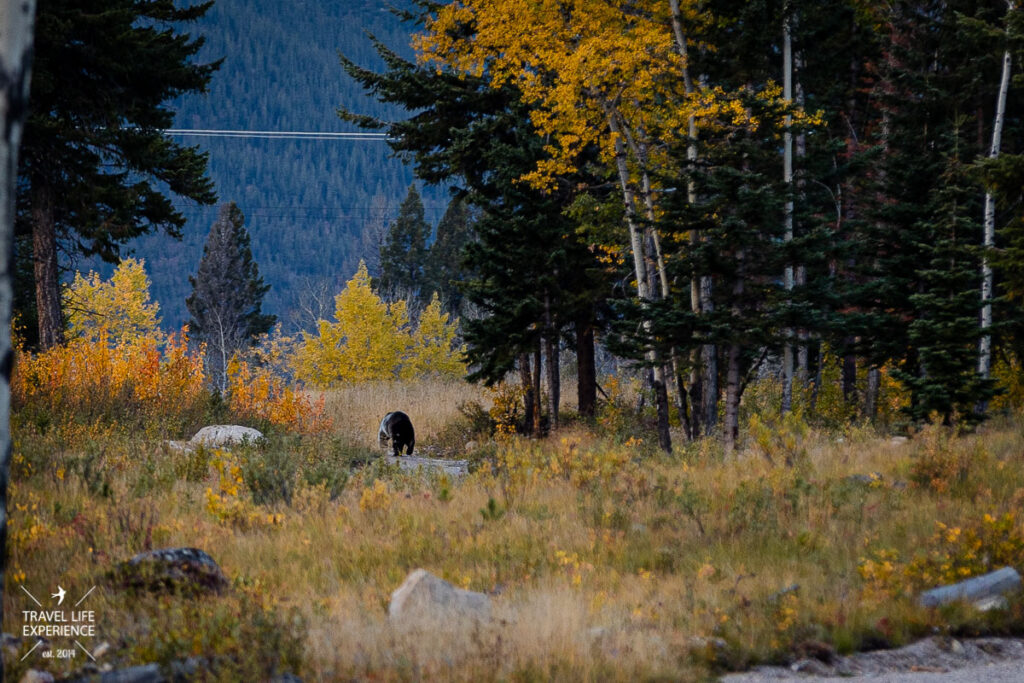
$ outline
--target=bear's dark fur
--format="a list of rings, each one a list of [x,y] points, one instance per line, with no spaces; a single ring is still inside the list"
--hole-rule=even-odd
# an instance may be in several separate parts
[[[415,442],[415,432],[410,418],[404,412],[396,411],[385,415],[381,422],[378,435],[378,439],[381,447],[385,447],[390,439],[394,455],[399,456],[403,448],[407,448],[406,455],[412,455]]]

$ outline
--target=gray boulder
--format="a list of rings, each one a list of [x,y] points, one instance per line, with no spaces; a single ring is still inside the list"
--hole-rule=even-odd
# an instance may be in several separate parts
[[[482,593],[460,589],[422,569],[415,569],[407,578],[399,588],[392,593],[389,609],[389,617],[392,623],[398,625],[427,625],[443,623],[486,621],[490,618],[491,606],[489,597]]]
[[[217,563],[205,551],[195,548],[170,548],[144,552],[121,564],[116,571],[118,582],[127,587],[150,590],[220,591],[228,585],[228,581]]]
[[[254,444],[262,440],[264,436],[260,431],[252,428],[236,425],[211,425],[201,428],[193,437],[188,444],[194,447],[203,446],[215,448],[248,442]]]

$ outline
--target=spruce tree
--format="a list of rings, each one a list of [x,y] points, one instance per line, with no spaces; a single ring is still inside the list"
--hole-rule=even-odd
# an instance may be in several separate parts
[[[426,242],[429,238],[431,229],[424,216],[424,208],[421,197],[415,185],[411,185],[406,197],[400,207],[398,216],[389,228],[385,243],[380,250],[380,273],[377,284],[377,290],[387,298],[398,298],[410,301],[425,296],[429,300],[431,292],[425,292],[425,265],[427,254]]]
[[[424,275],[425,282],[423,295],[427,297],[436,291],[445,309],[456,316],[460,315],[464,298],[464,294],[460,286],[467,278],[468,274],[465,263],[465,247],[473,239],[474,229],[474,212],[464,197],[457,197],[451,201],[437,227],[434,241],[428,251]]]
[[[185,93],[203,92],[219,63],[199,64],[193,61],[204,40],[177,31],[176,24],[195,21],[210,8],[212,1],[181,9],[166,1],[108,0],[42,0],[38,6],[30,109],[19,165],[18,207],[20,232],[32,235],[40,345],[45,349],[63,341],[58,254],[58,241],[111,262],[119,261],[121,245],[131,238],[160,229],[178,237],[185,220],[165,194],[169,193],[210,205],[216,200],[212,185],[206,175],[207,155],[175,142],[165,133],[175,118],[166,102]]]
[[[269,331],[276,319],[274,315],[264,315],[261,310],[263,296],[269,289],[260,276],[251,252],[249,235],[244,225],[245,217],[233,201],[221,207],[218,218],[211,227],[197,274],[189,279],[194,293],[185,301],[192,318],[189,324],[194,340],[207,344],[207,358],[209,374],[217,388],[223,391],[227,385],[227,365],[234,353],[250,345],[255,336]]]

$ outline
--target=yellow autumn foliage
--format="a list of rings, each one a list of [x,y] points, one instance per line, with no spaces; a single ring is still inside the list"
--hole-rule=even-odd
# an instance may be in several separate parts
[[[438,295],[434,292],[431,302],[421,314],[416,329],[412,334],[412,343],[408,357],[401,370],[403,377],[423,376],[458,377],[464,373],[465,367],[460,358],[464,348],[456,345],[457,328],[455,323],[449,323],[449,314],[442,310]]]
[[[341,293],[336,296],[334,321],[319,320],[316,333],[304,332],[302,340],[298,342],[292,360],[292,368],[297,380],[318,388],[327,388],[347,382],[358,382],[407,378],[423,374],[458,376],[464,369],[460,360],[461,349],[453,348],[458,322],[449,323],[436,297],[422,314],[418,328],[411,326],[407,303],[400,300],[389,304],[380,299],[372,290],[370,278],[365,263],[361,262],[357,272]]]
[[[64,289],[64,307],[67,312],[70,336],[95,341],[104,335],[116,343],[133,342],[144,339],[160,340],[163,335],[160,331],[159,304],[150,301],[150,282],[145,270],[145,261],[129,258],[124,260],[117,266],[109,280],[102,280],[98,273],[91,271],[86,275],[76,272],[73,282]]]

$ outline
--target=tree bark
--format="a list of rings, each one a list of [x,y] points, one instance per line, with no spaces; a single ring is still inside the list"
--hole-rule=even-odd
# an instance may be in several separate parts
[[[717,347],[711,344],[707,344],[702,347],[702,361],[703,371],[702,388],[703,392],[702,401],[704,428],[705,435],[712,436],[718,421],[718,396],[719,392],[718,377]],[[706,314],[711,314],[715,308],[711,297],[712,283],[710,276],[702,276],[701,281],[701,301],[702,311]]]
[[[794,234],[794,203],[792,194],[793,178],[793,135],[791,130],[792,118],[788,113],[785,117],[783,179],[787,194],[784,213],[784,243],[792,242]],[[793,338],[793,328],[788,328],[783,332],[786,339],[783,354],[783,378],[781,413],[785,414],[791,410],[794,369]],[[783,9],[787,13],[783,20],[783,99],[788,104],[792,104],[793,66],[791,32],[791,20],[788,14],[788,2]],[[792,263],[787,263],[784,270],[784,286],[787,292],[787,300],[794,285],[794,271]]]
[[[36,176],[32,182],[32,205],[31,216],[33,236],[33,256],[40,349],[44,351],[62,344],[64,340],[64,326],[62,313],[56,231],[53,203],[53,191],[48,182]]]
[[[597,389],[595,355],[595,334],[593,324],[589,321],[584,320],[576,322],[577,382],[578,411],[581,417],[592,418],[596,413],[596,403]]]
[[[734,342],[728,346],[724,427],[724,449],[727,456],[734,452],[739,437],[739,404],[742,392],[740,363],[741,359],[741,347]],[[733,312],[739,320],[740,314],[740,300],[744,292],[745,282],[744,253],[742,249],[737,251],[736,258],[737,267],[736,280],[732,290],[733,300]]]
[[[530,367],[530,356],[526,353],[520,353],[518,361],[518,367],[524,399],[524,411],[523,430],[528,435],[532,435],[534,431],[535,413],[537,408],[536,403],[536,397]]]
[[[545,329],[544,342],[547,361],[548,405],[549,423],[549,430],[554,431],[558,429],[559,423],[560,393],[560,377],[559,342],[551,310],[549,297],[545,295]]]
[[[854,403],[858,400],[856,384],[856,355],[848,354],[843,357],[841,373],[842,391],[844,399],[847,403]]]
[[[607,113],[610,129],[615,136],[615,163],[620,183],[626,210],[626,221],[629,232],[639,299],[645,304],[652,300],[650,282],[648,278],[643,231],[638,224],[635,192],[630,178],[621,128],[616,114],[609,109]],[[668,428],[668,402],[660,400],[665,388],[664,365],[657,349],[652,347],[646,353],[646,359],[653,369],[659,429],[659,445],[666,452],[671,452],[671,440]],[[652,329],[650,319],[644,319],[644,327],[648,332]]]
[[[989,378],[991,366],[991,337],[988,331],[992,324],[992,313],[993,273],[988,253],[995,245],[995,201],[991,192],[986,192],[984,206],[984,249],[982,263],[982,296],[981,327],[983,334],[980,340],[978,372],[984,378]],[[1006,49],[1003,56],[1001,78],[989,158],[994,159],[1000,155],[1001,139],[1005,116],[1006,100],[1011,73],[1012,61],[1011,51]],[[1014,10],[1015,2],[1007,2],[1008,13]]]
[[[3,588],[6,582],[8,517],[7,501],[11,453],[10,414],[10,378],[13,362],[11,327],[13,295],[13,252],[18,148],[27,114],[35,0],[0,0],[0,622],[3,616]],[[0,681],[5,679],[3,661],[0,657]]]
[[[536,436],[541,436],[541,399],[542,395],[541,388],[542,359],[541,352],[542,341],[538,339],[534,348],[533,388],[535,399],[535,408],[533,417],[532,434]]]
[[[870,421],[874,421],[877,416],[877,404],[880,387],[880,372],[878,368],[870,368],[868,372],[867,384],[865,396],[865,416]]]
[[[728,348],[724,423],[724,448],[726,455],[732,454],[736,448],[739,432],[739,407],[741,383],[740,368],[741,347],[736,344],[731,344]]]

